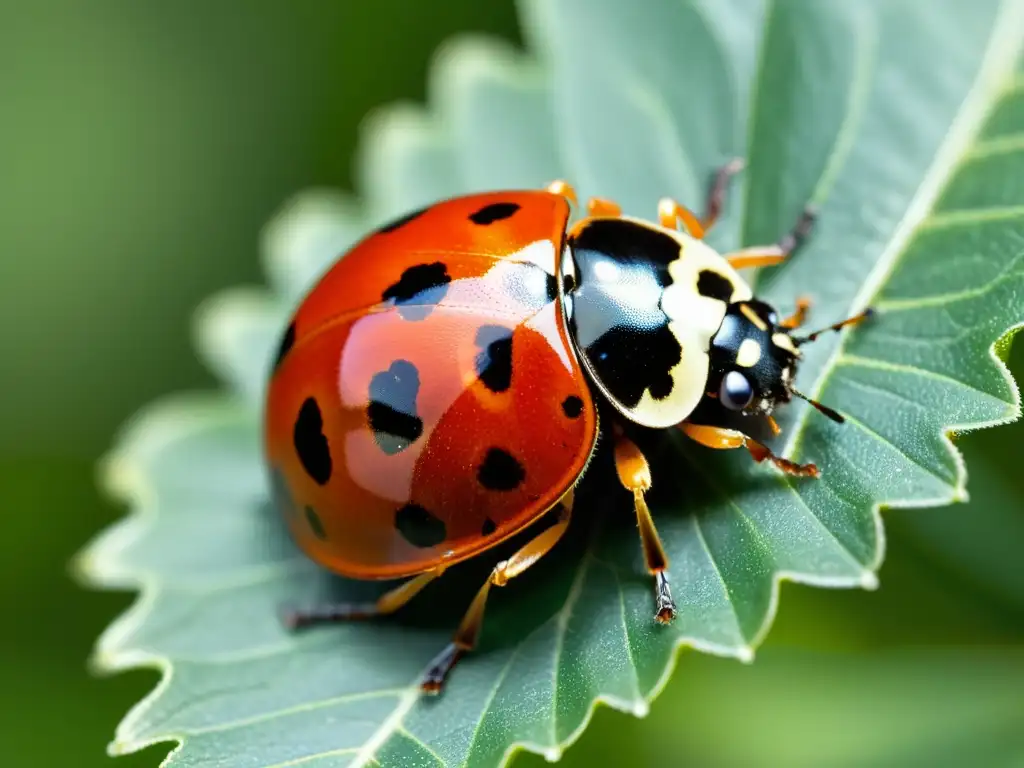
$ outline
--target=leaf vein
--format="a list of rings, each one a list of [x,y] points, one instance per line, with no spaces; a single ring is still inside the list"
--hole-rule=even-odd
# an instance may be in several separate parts
[[[490,693],[487,698],[471,735],[466,752],[466,756],[462,763],[463,768],[469,765],[469,760],[478,737],[480,729],[486,717],[490,710],[497,693],[504,681],[523,644],[522,642],[514,647],[508,659],[496,677]],[[543,626],[548,623],[544,622]]]
[[[615,580],[619,597],[620,609],[620,616],[622,625],[624,646],[628,657],[633,674],[634,686],[634,701],[643,699],[640,687],[639,672],[635,655],[633,650],[626,613],[626,605],[624,591],[619,573],[613,568],[611,568],[612,575]]]
[[[993,156],[1016,153],[1024,151],[1024,132],[1016,132],[1001,135],[997,137],[986,139],[979,142],[964,154],[964,163],[968,164],[974,161],[987,159]]]
[[[395,708],[359,750],[356,758],[353,762],[353,768],[361,768],[376,756],[377,750],[384,744],[387,739],[401,724],[403,718],[414,706],[420,695],[420,689],[415,679],[401,696]]]
[[[379,691],[368,691],[328,698],[284,708],[241,719],[215,725],[189,729],[187,735],[192,736],[201,734],[218,733],[263,722],[290,715],[314,711],[330,706],[391,696],[399,698],[406,689],[388,689]]]
[[[552,713],[552,744],[557,746],[560,742],[557,729],[559,688],[559,672],[564,645],[564,641],[572,611],[582,592],[586,577],[592,560],[588,547],[587,553],[583,557],[575,578],[571,586],[564,605],[556,615],[556,627],[555,644],[553,652],[552,685],[553,694]],[[595,536],[599,526],[594,526]]]
[[[857,418],[845,413],[846,422],[858,428],[867,435],[875,439],[880,443],[887,446],[905,459],[910,464],[918,468],[944,485],[950,487],[955,487],[956,479],[950,480],[939,475],[935,470],[924,465],[917,459],[911,456],[901,448]],[[884,390],[857,382],[852,380],[848,382],[851,386],[875,393],[887,395],[906,403],[914,404],[909,399]],[[915,404],[919,410],[924,409],[919,404]]]
[[[262,766],[261,768],[289,768],[313,761],[324,757],[337,756],[354,753],[358,750],[354,748],[342,748],[340,749],[327,751],[308,755],[301,757]]]
[[[434,758],[437,764],[443,768],[447,765],[446,761],[432,748],[422,739],[412,733],[399,723],[394,732],[400,734],[418,744],[430,755]],[[377,760],[373,758],[375,762]]]
[[[1001,406],[1013,406],[997,396],[955,378],[910,364],[903,364],[871,358],[867,358],[847,353],[843,353],[837,360],[837,366],[847,366],[853,368],[866,368],[918,376],[936,381],[949,386],[964,390],[974,395],[983,397]]]
[[[982,287],[947,293],[907,299],[892,299],[879,301],[875,306],[877,310],[888,312],[911,311],[931,307],[946,308],[948,304],[984,297],[996,289],[1002,287],[1005,283],[1024,278],[1024,274],[1012,274],[1004,273]],[[1024,263],[1024,253],[1022,253],[1008,266],[1007,271],[1018,263]],[[959,326],[962,330],[965,326]]]
[[[995,222],[1020,219],[1024,218],[1024,205],[1008,205],[1004,206],[990,206],[978,208],[954,209],[933,211],[921,220],[915,232],[907,239],[906,246],[910,245],[919,237],[922,232],[974,225],[986,222]]]
[[[707,555],[709,562],[715,573],[722,588],[722,593],[733,615],[737,635],[746,644],[746,639],[742,629],[738,613],[727,581],[724,577],[713,554],[710,549],[700,524],[698,513],[690,516],[693,522],[696,535],[699,542]]]

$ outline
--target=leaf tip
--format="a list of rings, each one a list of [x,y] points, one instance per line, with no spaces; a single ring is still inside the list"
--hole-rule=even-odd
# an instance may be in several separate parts
[[[876,573],[872,571],[866,570],[861,573],[859,582],[861,587],[866,590],[873,591],[878,589],[879,585],[879,580]]]
[[[106,751],[109,757],[115,758],[131,754],[139,750],[139,744],[119,738],[116,738],[107,744]]]
[[[753,663],[755,656],[754,650],[751,646],[745,645],[736,648],[735,657],[741,662],[745,664],[749,664]]]
[[[548,748],[543,751],[543,756],[547,762],[552,763],[558,762],[562,758],[563,750],[559,747],[556,746]]]
[[[114,655],[107,650],[95,649],[89,656],[86,661],[86,667],[90,675],[98,677],[108,675],[116,669],[116,659]]]

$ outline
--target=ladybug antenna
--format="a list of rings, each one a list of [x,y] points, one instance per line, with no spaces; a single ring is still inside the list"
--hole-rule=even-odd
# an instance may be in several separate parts
[[[870,307],[857,314],[844,320],[801,337],[792,337],[793,344],[798,347],[804,344],[815,341],[822,334],[832,331],[838,332],[845,327],[858,324],[873,315],[874,310]]]
[[[795,389],[790,389],[791,393],[809,403],[826,416],[833,421],[841,424],[845,422],[845,418],[835,410],[803,394]]]

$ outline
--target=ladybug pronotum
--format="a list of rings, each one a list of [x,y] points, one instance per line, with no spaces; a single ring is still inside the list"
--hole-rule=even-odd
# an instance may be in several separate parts
[[[569,224],[576,193],[563,181],[542,190],[494,192],[452,198],[408,214],[370,234],[327,271],[302,302],[284,333],[266,392],[265,454],[278,505],[298,545],[314,561],[336,573],[356,579],[406,579],[370,606],[332,606],[290,614],[292,627],[395,612],[453,564],[485,552],[551,513],[554,523],[494,567],[446,648],[432,661],[421,686],[437,693],[460,657],[476,645],[490,587],[503,586],[555,547],[569,524],[574,494],[602,433],[613,442],[618,481],[634,496],[640,542],[654,585],[656,621],[669,622],[676,611],[666,574],[667,560],[644,497],[653,482],[648,463],[626,428],[676,429],[710,449],[742,448],[790,475],[817,476],[816,466],[788,461],[731,424],[737,414],[762,419],[777,433],[772,411],[799,394],[792,386],[802,346],[823,331],[795,337],[809,304],[801,299],[792,315],[781,320],[772,307],[757,299],[736,270],[781,263],[808,234],[814,218],[808,209],[780,243],[720,255],[702,240],[718,216],[729,178],[743,165],[735,160],[715,174],[703,219],[669,198],[660,202],[657,223],[625,216],[611,200],[592,198],[579,221]],[[867,310],[826,330],[836,330],[866,318]],[[832,409],[810,401],[831,419],[842,420]],[[598,404],[614,415],[598,423]]]

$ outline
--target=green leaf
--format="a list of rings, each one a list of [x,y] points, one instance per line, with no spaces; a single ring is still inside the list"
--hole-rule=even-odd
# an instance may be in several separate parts
[[[872,586],[884,552],[879,507],[935,506],[965,498],[966,470],[946,434],[1009,421],[1019,415],[1019,394],[992,345],[1024,320],[1024,1],[878,0],[853,4],[749,0],[629,3],[609,0],[523,0],[530,55],[473,37],[446,47],[430,80],[430,110],[403,104],[373,116],[363,137],[359,200],[317,191],[298,197],[267,230],[264,243],[273,292],[238,291],[213,299],[199,314],[199,350],[229,387],[225,393],[156,404],[125,430],[105,466],[109,488],[132,504],[133,514],[101,536],[81,555],[79,570],[93,585],[142,588],[141,598],[98,641],[99,667],[159,666],[164,682],[120,723],[111,752],[128,752],[165,739],[180,742],[170,765],[497,765],[520,746],[555,759],[585,728],[597,701],[640,716],[666,683],[680,646],[749,661],[769,627],[782,578],[828,587]],[[297,553],[270,508],[258,442],[262,383],[285,316],[339,252],[380,220],[444,195],[486,187],[539,186],[557,175],[572,180],[581,194],[617,198],[629,213],[651,217],[664,194],[699,208],[708,174],[735,153],[750,158],[712,242],[723,248],[776,239],[810,199],[820,207],[820,224],[808,248],[758,280],[758,292],[785,311],[801,293],[815,300],[812,324],[828,324],[872,303],[880,313],[868,326],[811,344],[797,385],[849,415],[842,427],[795,403],[780,419],[784,454],[822,466],[820,481],[792,481],[739,455],[709,451],[671,436],[652,457],[656,481],[650,503],[669,554],[679,616],[670,627],[656,626],[630,505],[600,465],[579,504],[584,513],[558,551],[490,600],[481,650],[461,663],[440,700],[417,697],[418,676],[446,639],[493,560],[457,567],[396,618],[288,635],[277,620],[280,605],[375,593],[376,587],[333,579]]]
[[[1024,731],[1020,728],[1024,657],[1020,648],[963,647],[938,649],[929,646],[831,654],[765,648],[753,670],[709,657],[687,658],[647,720],[612,724],[610,713],[598,712],[593,726],[565,757],[564,767],[603,765],[690,765],[717,768],[760,765],[793,768],[905,768],[909,766],[956,768],[973,765],[989,768],[1019,766],[1024,758]],[[723,723],[742,725],[740,738],[723,738]],[[518,760],[520,768],[544,766],[540,757]]]

